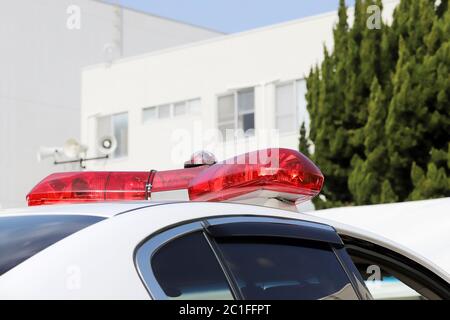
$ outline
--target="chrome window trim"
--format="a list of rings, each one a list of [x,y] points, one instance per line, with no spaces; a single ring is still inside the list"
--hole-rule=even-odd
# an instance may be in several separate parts
[[[328,225],[312,222],[285,218],[281,218],[258,216],[233,216],[223,217],[218,217],[204,218],[197,221],[174,227],[150,236],[138,246],[135,255],[135,264],[140,278],[152,299],[161,300],[168,300],[169,298],[164,292],[157,280],[152,270],[150,262],[154,254],[162,247],[166,244],[182,236],[198,231],[203,231],[209,225],[218,225],[232,223],[247,222],[278,223],[294,225],[298,225],[318,228],[324,230],[336,232],[335,229]],[[236,292],[233,292],[233,284],[229,283],[232,293],[236,298]],[[225,275],[228,281],[230,280],[227,275],[225,271]],[[217,254],[211,249],[214,255]]]

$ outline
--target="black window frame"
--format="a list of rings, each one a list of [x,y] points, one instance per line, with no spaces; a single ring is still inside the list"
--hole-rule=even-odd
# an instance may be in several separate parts
[[[352,260],[346,259],[344,245],[335,229],[327,225],[314,222],[290,219],[259,216],[229,216],[225,217],[215,217],[207,219],[200,219],[166,228],[157,233],[150,236],[142,241],[136,248],[134,256],[136,269],[144,286],[152,299],[163,300],[169,299],[160,285],[151,267],[151,260],[156,252],[170,242],[176,239],[197,231],[203,232],[211,247],[211,252],[215,256],[225,275],[234,298],[241,301],[243,297],[232,273],[227,267],[216,242],[215,237],[233,237],[246,236],[267,238],[293,238],[326,243],[330,246],[339,264],[342,268],[358,299],[371,299],[370,294],[363,292],[352,274],[354,267],[346,264]],[[290,231],[292,227],[301,232],[301,236],[295,235]],[[265,234],[271,229],[269,223],[276,227],[269,234]],[[257,223],[262,228],[257,228]],[[283,232],[283,226],[286,227]],[[241,227],[246,224],[245,228]]]

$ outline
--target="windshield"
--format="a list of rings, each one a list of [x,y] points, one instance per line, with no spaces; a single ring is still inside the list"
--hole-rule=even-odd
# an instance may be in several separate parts
[[[34,255],[68,236],[104,219],[101,217],[77,215],[47,215],[45,216],[18,216],[0,217],[0,276]]]

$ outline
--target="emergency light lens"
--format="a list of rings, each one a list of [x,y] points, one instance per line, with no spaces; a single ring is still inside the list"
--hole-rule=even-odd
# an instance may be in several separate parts
[[[27,199],[29,206],[71,203],[80,203],[114,201],[128,201],[147,200],[150,196],[152,192],[162,192],[183,189],[187,189],[190,181],[198,174],[206,168],[204,167],[195,167],[197,168],[156,172],[80,172],[58,173],[50,175],[42,181],[28,194]]]
[[[68,172],[66,173],[58,173],[50,175],[37,185],[27,196],[28,205],[30,206],[71,203],[82,203],[121,200],[146,200],[146,187],[149,177],[150,172]]]
[[[160,171],[156,172],[152,182],[151,192],[160,192],[178,190],[183,189],[187,189],[191,180],[195,177],[201,172],[205,170],[205,166],[191,168],[175,170],[165,171]]]
[[[297,202],[307,201],[320,193],[324,180],[324,176],[311,160],[299,152],[287,149],[268,149],[245,154],[214,165],[205,170],[192,180],[189,186],[189,195],[191,200],[202,201],[223,201],[248,196],[252,197],[259,193],[266,191],[268,197],[276,197]]]

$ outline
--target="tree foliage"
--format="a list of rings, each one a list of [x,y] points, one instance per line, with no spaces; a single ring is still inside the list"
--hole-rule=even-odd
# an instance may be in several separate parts
[[[309,138],[314,145],[313,159],[326,175],[326,182],[321,199],[316,199],[316,207],[322,208],[356,204],[360,205],[450,196],[450,134],[450,11],[447,0],[402,0],[396,9],[391,24],[382,23],[379,29],[368,28],[367,21],[372,14],[368,6],[376,5],[382,10],[382,0],[356,0],[354,23],[349,25],[345,1],[341,0],[338,13],[339,19],[333,31],[334,39],[334,51],[324,48],[324,60],[320,65],[313,67],[307,79],[307,99],[311,122]],[[299,144],[305,146],[305,140]]]
[[[305,156],[309,157],[310,155],[310,143],[307,136],[307,132],[305,124],[305,122],[303,122],[300,128],[299,147],[300,152],[302,152]]]

